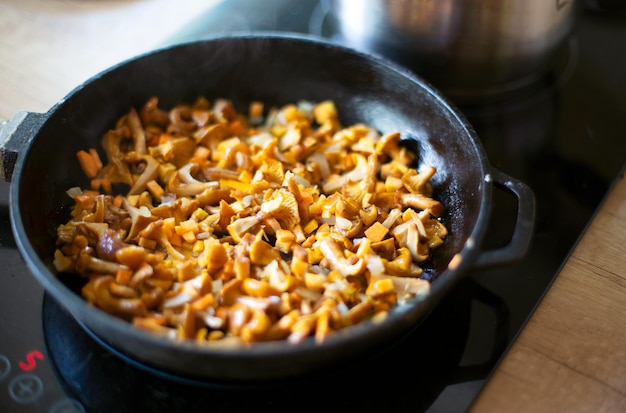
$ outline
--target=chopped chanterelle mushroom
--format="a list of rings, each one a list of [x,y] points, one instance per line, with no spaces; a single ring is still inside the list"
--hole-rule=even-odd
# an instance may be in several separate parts
[[[290,104],[267,112],[261,102],[251,102],[248,114],[238,113],[231,102],[220,98],[212,104],[204,97],[191,104],[181,104],[168,111],[159,108],[156,96],[138,110],[132,108],[101,140],[105,164],[94,147],[76,154],[92,187],[67,190],[75,204],[69,222],[59,226],[54,262],[58,272],[79,274],[86,281],[81,293],[91,304],[143,328],[175,338],[242,343],[275,340],[297,343],[309,337],[321,343],[332,332],[366,320],[382,320],[394,306],[430,292],[421,267],[447,236],[447,228],[439,221],[444,206],[432,196],[430,180],[436,172],[432,165],[415,170],[415,154],[401,145],[399,131],[384,134],[364,124],[342,127],[334,102]],[[113,194],[126,186],[125,195]]]

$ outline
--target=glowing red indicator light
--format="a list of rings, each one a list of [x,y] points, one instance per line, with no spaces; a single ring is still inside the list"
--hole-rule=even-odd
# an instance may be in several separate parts
[[[26,356],[26,362],[22,361],[18,362],[19,367],[24,371],[32,371],[36,366],[37,362],[35,359],[44,360],[44,355],[40,351],[36,350],[31,350],[33,351],[28,352]]]

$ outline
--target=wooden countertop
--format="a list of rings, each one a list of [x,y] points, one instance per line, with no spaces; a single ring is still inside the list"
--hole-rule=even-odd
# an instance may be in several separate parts
[[[621,177],[537,309],[472,408],[472,412],[626,412],[626,247],[626,180]],[[115,63],[158,46],[203,11],[215,4],[220,0],[117,0],[4,0],[0,5],[0,118],[10,119],[19,109],[43,113],[82,82]]]
[[[617,182],[568,260],[534,313],[475,403],[472,412],[566,412],[571,413],[626,412],[626,179],[622,176]]]

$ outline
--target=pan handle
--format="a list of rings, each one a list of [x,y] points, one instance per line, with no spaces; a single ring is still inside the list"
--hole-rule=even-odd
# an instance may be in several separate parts
[[[42,125],[45,118],[45,114],[25,111],[20,111],[15,114],[11,120],[4,122],[0,122],[0,179],[9,182],[12,180],[12,174],[18,158],[19,153],[27,149],[30,143]]]
[[[509,243],[502,247],[482,251],[472,269],[484,269],[500,265],[513,263],[523,258],[529,248],[532,238],[534,230],[536,207],[535,195],[530,187],[524,183],[492,167],[490,176],[496,189],[505,191],[513,195],[517,200],[517,210],[516,221],[512,236]]]

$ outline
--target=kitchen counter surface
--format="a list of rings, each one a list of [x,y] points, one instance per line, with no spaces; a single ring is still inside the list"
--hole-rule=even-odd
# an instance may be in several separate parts
[[[610,192],[548,291],[472,407],[472,412],[626,412],[626,249],[626,181],[622,175],[617,178]],[[0,118],[9,119],[19,111],[45,112],[78,85],[109,66],[140,53],[157,47],[217,1],[187,0],[176,2],[165,0],[4,0],[0,5]]]

